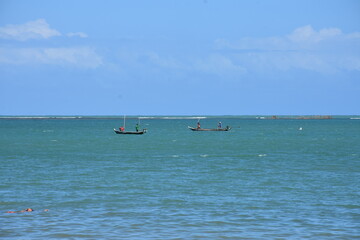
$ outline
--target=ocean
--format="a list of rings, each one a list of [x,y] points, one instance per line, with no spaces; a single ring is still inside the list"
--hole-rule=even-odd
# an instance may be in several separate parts
[[[197,117],[141,117],[140,125],[149,131],[143,135],[116,135],[113,130],[123,124],[123,117],[0,117],[0,238],[5,239],[360,239],[360,117],[340,116],[329,119],[261,119],[254,116],[222,116],[204,117],[200,121],[203,128],[216,128],[218,121],[233,128],[227,132],[192,132],[187,126],[196,126]],[[139,118],[130,116],[126,121],[126,130],[134,131]],[[33,212],[7,213],[32,208]]]

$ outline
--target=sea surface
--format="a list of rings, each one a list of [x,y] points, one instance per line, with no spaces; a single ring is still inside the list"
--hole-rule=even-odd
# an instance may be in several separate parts
[[[143,135],[116,135],[113,130],[123,124],[123,117],[0,117],[0,238],[5,239],[360,239],[360,117],[341,116],[329,119],[260,119],[255,116],[214,116],[200,119],[203,128],[216,128],[218,121],[233,128],[228,132],[191,132],[187,126],[196,126],[197,117],[140,118],[140,125],[149,131]],[[126,119],[126,130],[134,130],[138,119],[134,117]],[[7,213],[7,211],[17,211],[33,207],[34,212]]]

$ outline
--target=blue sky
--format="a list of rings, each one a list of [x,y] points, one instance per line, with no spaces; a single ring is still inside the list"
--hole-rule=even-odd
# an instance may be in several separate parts
[[[253,1],[231,0],[117,1],[38,1],[0,0],[0,115],[231,115],[285,115],[290,114],[309,115],[320,114],[325,115],[360,114],[360,1],[354,0],[263,0]]]

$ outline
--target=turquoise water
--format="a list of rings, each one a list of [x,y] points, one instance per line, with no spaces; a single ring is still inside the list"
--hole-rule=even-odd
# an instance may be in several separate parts
[[[0,238],[7,239],[355,239],[360,237],[360,120],[343,117],[327,120],[261,120],[253,118],[221,117],[210,117],[201,120],[202,127],[215,128],[219,120],[234,128],[229,132],[191,132],[186,126],[196,126],[196,119],[141,119],[141,125],[148,129],[148,133],[138,136],[114,134],[113,129],[122,125],[122,118],[68,119],[0,119]],[[19,213],[5,213],[10,210],[19,210],[32,207],[35,212]],[[127,119],[127,130],[133,130],[137,119]]]

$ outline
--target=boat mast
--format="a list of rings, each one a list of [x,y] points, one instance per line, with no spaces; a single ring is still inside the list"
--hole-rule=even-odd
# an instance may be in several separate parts
[[[125,130],[125,114],[124,116],[124,124],[123,125]]]

